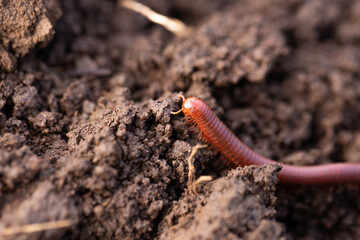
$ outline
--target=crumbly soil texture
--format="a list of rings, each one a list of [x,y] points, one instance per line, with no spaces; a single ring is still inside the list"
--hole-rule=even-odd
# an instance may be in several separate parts
[[[242,141],[256,151],[279,162],[296,165],[313,165],[336,162],[360,163],[360,1],[324,0],[309,1],[295,0],[258,1],[212,0],[189,1],[145,0],[141,2],[158,12],[181,20],[195,29],[189,37],[178,37],[139,14],[120,7],[118,2],[107,0],[45,0],[15,1],[1,0],[0,8],[0,239],[360,239],[360,191],[358,186],[339,186],[331,188],[280,187],[275,174],[281,169],[280,165],[251,166],[229,170],[223,158],[210,149],[200,149],[195,156],[196,178],[210,174],[214,180],[198,185],[196,195],[187,189],[188,175],[187,159],[198,140],[181,114],[170,115],[181,107],[180,94],[202,98]],[[49,229],[30,233],[8,232],[23,226],[60,220],[70,220],[70,227],[53,226]]]

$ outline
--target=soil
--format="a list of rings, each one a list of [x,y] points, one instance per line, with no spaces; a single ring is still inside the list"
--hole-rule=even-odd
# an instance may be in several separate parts
[[[116,1],[78,0],[46,0],[14,1],[2,0],[0,6],[0,230],[5,228],[65,219],[73,221],[70,227],[1,237],[5,239],[360,239],[360,192],[358,187],[340,186],[333,188],[285,188],[277,185],[276,172],[280,170],[279,165],[239,168],[230,171],[217,154],[211,149],[198,150],[195,164],[197,177],[211,174],[215,180],[201,185],[198,193],[194,195],[186,188],[188,168],[186,160],[197,141],[181,114],[174,116],[169,113],[179,109],[181,101],[176,94],[201,97],[243,142],[259,153],[282,162],[297,165],[312,165],[336,162],[360,162],[360,29],[360,1],[323,0],[309,1],[292,0],[262,1],[205,0],[189,1],[145,0],[141,2],[158,12],[181,20],[195,28],[194,34],[186,38],[177,37],[138,14],[119,7]]]

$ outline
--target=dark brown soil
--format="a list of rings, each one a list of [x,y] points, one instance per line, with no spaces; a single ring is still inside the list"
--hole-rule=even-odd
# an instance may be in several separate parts
[[[181,115],[174,116],[169,113],[179,109],[181,100],[175,96],[179,93],[202,98],[247,145],[265,156],[294,165],[310,165],[337,162],[360,162],[360,1],[323,0],[311,1],[290,0],[264,1],[203,0],[193,1],[144,0],[143,3],[160,13],[177,18],[196,28],[189,38],[176,37],[139,14],[120,8],[115,1],[81,0],[46,0],[14,1],[2,0],[0,6],[0,230],[5,228],[65,219],[73,221],[72,227],[1,237],[5,239],[360,239],[360,190],[344,186],[324,189],[304,188],[282,188],[276,185],[277,165],[241,168],[230,171],[210,148],[197,152],[195,165],[197,176],[209,174],[216,179],[202,186],[198,194],[192,196],[186,188],[188,168],[186,161],[192,147],[198,142]]]

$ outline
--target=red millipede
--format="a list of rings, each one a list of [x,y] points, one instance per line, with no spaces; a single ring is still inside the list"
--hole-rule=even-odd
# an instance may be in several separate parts
[[[213,145],[227,160],[230,165],[234,167],[249,165],[262,165],[276,162],[253,151],[243,143],[226,127],[205,102],[198,98],[192,97],[186,98],[182,95],[178,95],[183,99],[182,107],[179,111],[170,113],[175,114],[183,112],[189,122],[194,124],[195,130],[199,132],[200,139]],[[296,185],[327,185],[331,186],[343,183],[360,183],[360,164],[352,163],[336,163],[317,166],[293,166],[282,163],[282,168],[278,173],[279,182],[283,184]]]

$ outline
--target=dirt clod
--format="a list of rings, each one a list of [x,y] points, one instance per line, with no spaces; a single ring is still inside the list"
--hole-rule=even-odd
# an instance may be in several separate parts
[[[273,228],[267,230],[277,234],[270,236],[270,239],[280,239],[284,234],[284,229],[280,224],[275,221],[275,206],[276,198],[274,194],[275,186],[277,180],[276,173],[282,168],[278,165],[271,165],[260,167],[246,167],[243,169],[239,168],[230,172],[227,177],[216,180],[204,188],[203,192],[198,195],[186,195],[173,205],[171,212],[167,215],[162,224],[159,239],[250,239],[255,239],[262,232],[265,226]]]
[[[60,5],[57,0],[36,0],[26,1],[20,0],[22,1],[1,1],[0,6],[0,15],[2,16],[0,20],[0,39],[1,43],[7,50],[20,55],[23,56],[29,52],[29,50],[33,48],[37,45],[46,45],[51,40],[54,33],[54,25],[61,15]]]

